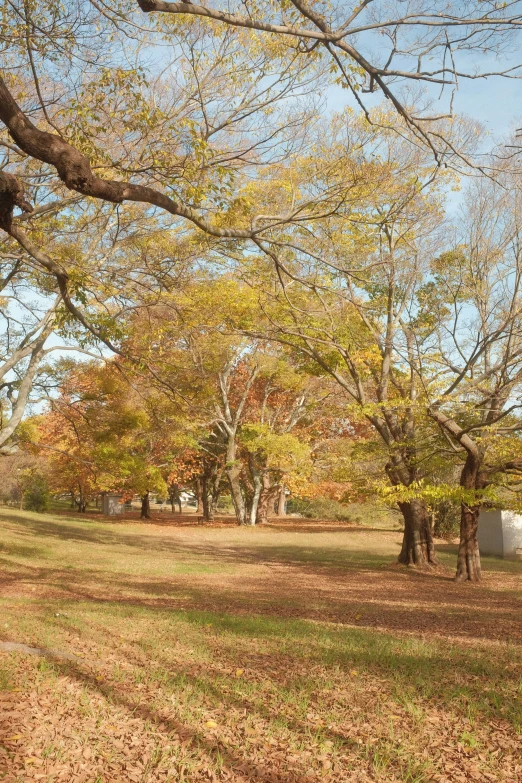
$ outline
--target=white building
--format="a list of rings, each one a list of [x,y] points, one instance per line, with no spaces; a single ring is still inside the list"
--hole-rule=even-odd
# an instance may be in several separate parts
[[[116,515],[123,513],[122,495],[114,493],[104,493],[102,500],[102,513],[109,516]]]
[[[480,511],[478,530],[478,537],[480,553],[484,555],[490,555],[502,557],[522,557],[522,516],[511,511],[503,510]]]

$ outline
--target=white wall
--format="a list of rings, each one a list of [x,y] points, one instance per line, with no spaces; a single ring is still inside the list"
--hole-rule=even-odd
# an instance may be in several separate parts
[[[517,550],[522,550],[522,516],[511,511],[491,510],[493,511],[481,511],[479,518],[478,535],[480,554],[504,557],[517,557]]]
[[[503,536],[502,525],[502,511],[498,510],[481,511],[479,516],[478,533],[479,548],[482,555],[492,555],[501,557],[504,556]]]
[[[522,516],[511,511],[502,511],[503,529],[504,557],[512,557],[517,556],[517,549],[522,550]]]

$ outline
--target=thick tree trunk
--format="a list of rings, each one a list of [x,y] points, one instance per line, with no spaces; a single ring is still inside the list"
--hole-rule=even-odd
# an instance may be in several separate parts
[[[478,529],[479,507],[470,507],[462,503],[461,508],[460,541],[458,555],[456,578],[457,581],[471,581],[476,582],[481,580],[481,567],[480,556],[477,533]]]
[[[141,506],[141,510],[140,519],[150,519],[150,496],[148,490],[142,497]]]
[[[286,515],[286,489],[284,485],[280,487],[279,492],[277,508],[277,516],[281,517]]]
[[[478,543],[478,520],[481,506],[472,506],[462,503],[461,508],[460,535],[457,569],[455,577],[456,581],[465,581],[478,582],[481,578],[481,570],[480,555]],[[473,490],[483,489],[486,485],[486,478],[481,472],[481,466],[483,455],[478,447],[474,451],[469,450],[461,475],[460,484],[464,489]]]
[[[436,563],[433,540],[428,512],[425,502],[419,499],[398,503],[404,519],[404,531],[401,551],[398,559],[399,563],[424,568]]]
[[[275,500],[279,492],[279,487],[275,486],[269,486],[269,478],[264,476],[263,487],[258,505],[257,516],[257,524],[264,524],[268,522],[270,512],[271,508],[273,510]]]

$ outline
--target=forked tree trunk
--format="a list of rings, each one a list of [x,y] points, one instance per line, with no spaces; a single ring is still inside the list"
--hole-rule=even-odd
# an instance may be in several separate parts
[[[141,504],[141,510],[140,519],[150,519],[150,498],[148,490],[142,497]]]
[[[227,470],[232,500],[234,507],[236,518],[239,525],[246,524],[246,508],[245,503],[241,489],[240,478],[240,469],[235,466],[226,469]]]
[[[470,507],[465,504],[461,504],[461,512],[460,539],[457,564],[456,581],[469,581],[476,582],[481,580],[481,568],[480,555],[478,541],[478,520],[480,511],[480,507]]]
[[[398,560],[400,564],[416,566],[420,568],[426,568],[436,563],[433,540],[428,511],[425,502],[420,499],[414,499],[410,501],[398,503],[404,519],[404,530],[402,546]]]
[[[77,508],[79,513],[85,513],[87,505],[87,501],[84,498],[82,494],[80,494],[79,498],[76,502]]]
[[[181,515],[182,511],[181,498],[179,489],[178,485],[170,486],[168,491],[171,508],[172,513],[175,513],[175,505],[178,505],[179,512]]]

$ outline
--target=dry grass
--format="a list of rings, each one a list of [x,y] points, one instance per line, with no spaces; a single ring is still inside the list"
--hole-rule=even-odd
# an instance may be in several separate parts
[[[399,550],[399,533],[342,527],[283,525],[261,529],[178,527],[166,524],[113,523],[3,511],[0,515],[0,639],[52,650],[46,657],[0,651],[0,781],[113,783],[117,781],[224,781],[335,782],[522,781],[521,564],[488,560],[482,586],[456,585],[451,579],[454,549],[442,546],[440,570],[431,575],[420,574],[390,565]]]

